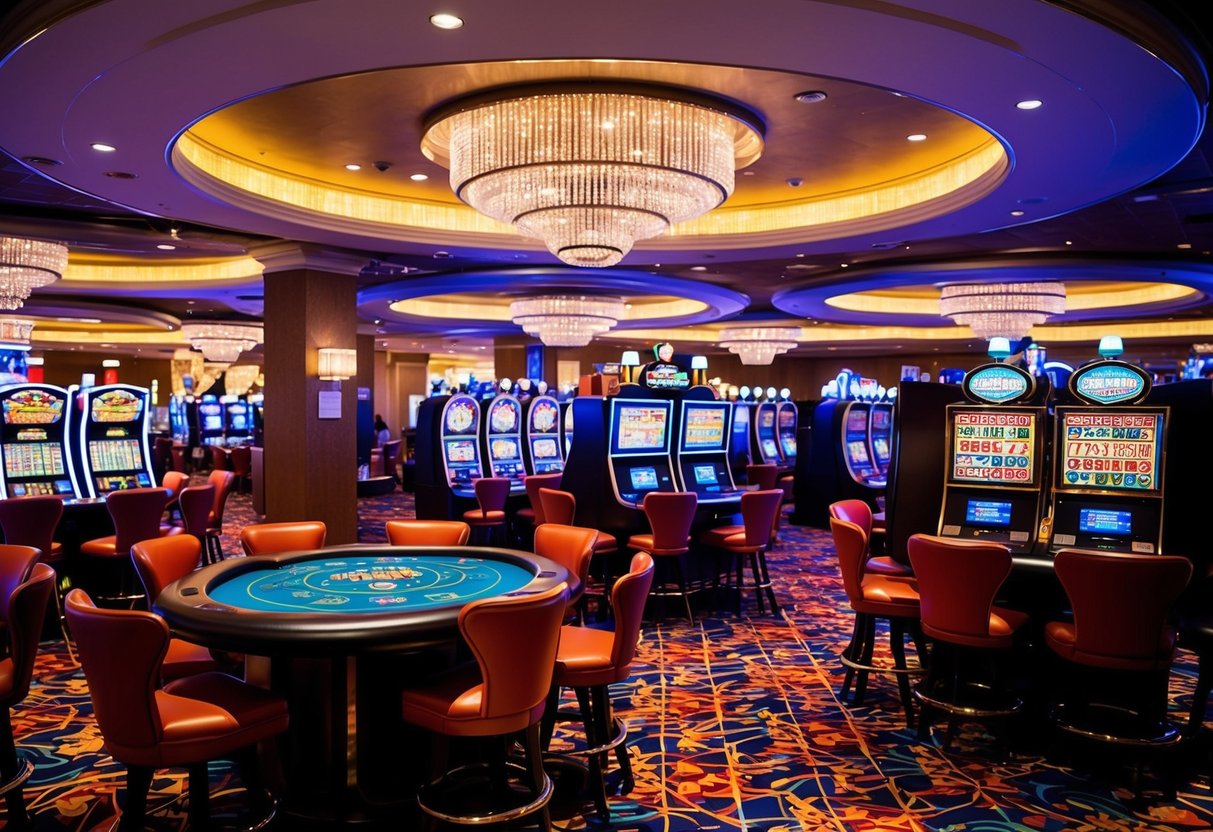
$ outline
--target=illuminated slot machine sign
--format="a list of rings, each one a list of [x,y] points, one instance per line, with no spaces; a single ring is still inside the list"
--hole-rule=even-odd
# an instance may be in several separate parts
[[[797,454],[797,408],[792,402],[783,402],[778,405],[777,429],[781,452],[783,457],[788,465],[794,465]]]
[[[442,457],[447,480],[452,490],[460,496],[473,497],[472,480],[483,476],[479,452],[479,437],[480,409],[476,399],[467,395],[455,395],[444,406],[441,418],[441,433]]]
[[[82,392],[86,416],[81,423],[81,442],[88,490],[93,497],[116,490],[151,486],[153,482],[149,465],[150,453],[147,443],[147,390],[122,386],[92,387]]]
[[[17,385],[0,388],[0,407],[2,411],[2,426],[0,430],[0,454],[3,458],[2,479],[4,496],[52,495],[79,496],[74,474],[68,462],[70,455],[67,445],[66,417],[69,392],[62,388],[40,385]]]
[[[677,459],[677,468],[683,490],[697,493],[701,502],[719,501],[723,499],[738,499],[729,464],[728,452],[730,403],[724,402],[708,402],[682,401],[681,430]]]
[[[755,433],[760,454],[764,464],[778,463],[781,461],[777,442],[776,429],[776,402],[763,402],[756,405],[754,419]]]
[[[560,412],[559,405],[555,399],[549,396],[539,396],[532,400],[528,411],[527,426],[527,445],[530,455],[530,473],[539,474],[558,472],[563,470],[564,460],[560,444]]]
[[[869,431],[871,456],[877,472],[880,477],[886,477],[891,456],[892,418],[892,405],[880,403],[872,405],[869,421]]]
[[[622,504],[638,508],[649,491],[674,491],[675,485],[671,472],[669,431],[672,408],[671,401],[628,400],[615,398],[611,400],[610,454],[612,482],[617,498]]]
[[[487,430],[486,441],[488,462],[492,476],[512,479],[511,492],[524,490],[522,480],[525,475],[522,447],[522,407],[517,398],[508,394],[501,394],[492,399],[488,405],[486,423]]]

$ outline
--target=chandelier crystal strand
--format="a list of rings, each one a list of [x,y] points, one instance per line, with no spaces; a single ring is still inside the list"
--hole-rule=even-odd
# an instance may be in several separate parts
[[[587,345],[596,336],[612,329],[624,315],[625,307],[622,298],[611,297],[557,295],[514,300],[509,306],[513,322],[548,346],[561,347],[578,347]]]
[[[207,361],[229,365],[235,362],[242,353],[263,342],[264,332],[262,325],[223,322],[219,321],[188,321],[182,323],[182,333],[195,349],[200,350]]]
[[[21,308],[33,290],[50,284],[61,278],[68,262],[68,248],[60,243],[12,237],[0,237],[0,310],[12,311]]]
[[[800,327],[741,327],[721,330],[719,344],[739,356],[741,363],[745,365],[770,365],[775,357],[796,347],[802,335]]]
[[[1064,313],[1066,296],[1065,285],[1055,281],[994,284],[960,284],[945,286],[941,289],[940,306],[941,315],[952,319],[956,324],[970,327],[977,336],[987,340],[994,337],[1005,337],[1013,343],[1025,337],[1034,325],[1042,323],[1051,316]]]

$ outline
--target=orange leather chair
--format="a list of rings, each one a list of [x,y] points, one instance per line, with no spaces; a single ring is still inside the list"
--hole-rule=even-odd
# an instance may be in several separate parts
[[[462,666],[421,686],[403,691],[403,720],[431,732],[443,746],[431,758],[437,766],[444,765],[446,744],[451,737],[485,737],[524,734],[531,793],[524,806],[476,806],[475,797],[491,790],[464,790],[451,807],[437,801],[443,786],[451,782],[455,772],[447,773],[418,791],[419,806],[433,819],[460,824],[478,824],[511,820],[540,812],[543,830],[551,828],[547,806],[553,787],[543,768],[540,725],[551,686],[568,591],[564,583],[540,594],[498,597],[471,602],[461,610],[457,626],[476,663]]]
[[[609,592],[605,589],[609,586],[611,571],[611,557],[617,553],[619,548],[617,538],[613,535],[599,529],[591,561],[590,574],[597,577],[582,591],[583,609],[586,601],[590,596],[600,600],[599,612],[600,616],[609,605]],[[544,522],[562,525],[575,525],[576,499],[572,493],[552,488],[540,487],[538,494],[543,513]],[[596,566],[594,560],[598,561]]]
[[[176,511],[178,496],[182,488],[186,487],[189,483],[189,476],[185,473],[174,470],[169,470],[163,475],[160,486],[168,490],[169,496],[166,505],[166,511],[171,515]]]
[[[7,645],[6,656],[0,662],[0,705],[3,709],[3,723],[0,727],[0,793],[7,803],[7,828],[28,828],[29,822],[23,791],[24,784],[33,772],[33,764],[18,759],[12,727],[12,707],[24,701],[29,690],[45,613],[56,582],[54,569],[45,564],[37,564],[30,558],[28,571],[25,563],[18,560],[0,559],[0,618],[3,622]]]
[[[166,536],[181,535],[189,535],[197,538],[201,547],[205,545],[210,514],[214,504],[214,486],[209,484],[187,487],[181,489],[178,499],[178,505],[181,521],[181,525],[174,525],[164,532]]]
[[[172,469],[172,456],[171,454],[173,443],[172,437],[162,436],[155,439],[152,446],[153,462],[154,471],[158,472],[161,477],[163,486],[163,475]]]
[[[1171,608],[1189,581],[1193,567],[1186,557],[1126,554],[1063,548],[1054,557],[1054,569],[1070,601],[1074,621],[1054,621],[1045,626],[1045,643],[1072,669],[1081,668],[1085,673],[1070,672],[1053,712],[1055,723],[1064,731],[1097,740],[1139,747],[1146,744],[1156,747],[1178,741],[1180,732],[1166,718],[1168,681],[1177,635],[1169,620]],[[1116,725],[1109,727],[1108,716],[1116,716]],[[1123,717],[1127,712],[1135,718],[1127,721]]]
[[[32,547],[40,553],[38,561],[50,565],[61,577],[65,577],[67,563],[61,544],[51,539],[65,510],[62,499],[56,496],[30,496],[17,498],[0,499],[0,527],[8,546]],[[61,582],[56,580],[54,594],[57,614],[69,656],[74,662],[74,649],[68,636],[62,611]],[[4,547],[0,547],[0,557],[5,557]]]
[[[552,688],[545,716],[545,745],[550,738],[556,717],[560,688],[577,689],[587,748],[581,753],[589,760],[594,799],[599,817],[604,821],[609,819],[604,776],[606,754],[613,750],[623,773],[621,793],[627,794],[635,784],[626,747],[626,726],[611,715],[609,685],[628,679],[638,643],[645,605],[653,582],[654,559],[644,551],[633,555],[629,571],[618,579],[612,589],[612,607],[615,621],[613,632],[596,628],[569,626],[562,627]]]
[[[772,463],[752,463],[747,466],[747,484],[757,486],[757,490],[783,490],[779,484],[779,469],[777,465]],[[781,509],[777,509],[772,520],[771,535],[771,542],[778,541],[778,528],[782,514]]]
[[[1010,552],[1006,545],[916,534],[910,537],[906,546],[917,578],[922,633],[935,642],[927,675],[913,691],[920,704],[919,737],[928,738],[932,710],[940,710],[950,715],[944,747],[948,747],[959,715],[978,720],[1006,718],[1022,710],[1023,701],[1007,692],[1000,681],[997,662],[990,662],[986,676],[973,675],[982,665],[981,659],[1004,654],[1014,646],[1015,636],[1028,621],[1028,614],[994,605],[995,597],[1013,567]]]
[[[473,488],[478,504],[478,508],[465,511],[462,518],[475,531],[484,531],[485,537],[480,543],[492,542],[496,531],[505,529],[506,518],[505,507],[511,484],[511,479],[502,477],[484,477],[473,481]]]
[[[523,540],[529,539],[534,528],[546,522],[545,517],[539,495],[540,488],[558,489],[563,475],[561,471],[556,473],[529,475],[523,479],[529,506],[518,509],[514,516],[518,539]]]
[[[237,446],[230,449],[230,458],[235,490],[242,493],[247,485],[251,491],[252,455],[250,446]]]
[[[470,526],[462,521],[405,519],[387,521],[385,525],[389,544],[399,546],[461,546],[466,544],[470,536]]]
[[[288,723],[287,703],[281,696],[248,684],[224,673],[210,672],[180,678],[160,686],[161,664],[171,639],[164,619],[147,611],[98,609],[81,589],[74,590],[67,595],[67,616],[77,638],[81,661],[105,750],[118,762],[127,766],[127,800],[120,828],[126,830],[143,829],[149,787],[156,768],[179,767],[189,768],[189,828],[205,828],[209,822],[207,761],[232,757],[240,764],[245,787],[257,803],[262,787],[252,746],[286,730]]]
[[[246,556],[252,557],[285,552],[314,550],[324,547],[327,529],[323,521],[297,521],[248,525],[241,529],[240,536],[241,543]]]
[[[111,573],[110,579],[117,587],[110,596],[97,595],[100,600],[132,602],[145,597],[134,588],[135,578],[130,559],[131,548],[138,542],[158,538],[162,533],[160,521],[166,504],[168,493],[165,488],[137,488],[112,492],[106,496],[106,505],[113,522],[115,534],[86,541],[80,545],[80,554],[93,559]]]
[[[172,470],[187,473],[187,466],[186,453],[188,449],[185,445],[173,444],[171,452],[172,466]]]
[[[138,542],[131,550],[132,562],[146,592],[149,603],[153,603],[167,585],[193,571],[198,565],[201,553],[201,542],[191,533]],[[162,679],[166,681],[200,673],[225,669],[228,665],[216,658],[208,648],[177,638],[171,638],[161,666]]]
[[[871,556],[871,544],[875,521],[873,512],[869,504],[860,499],[848,499],[833,503],[828,507],[831,517],[852,523],[864,530],[869,542],[869,552],[864,564],[865,572],[896,577],[913,577],[913,571],[910,565],[905,564],[889,556]]]
[[[582,598],[588,579],[594,544],[598,533],[594,529],[551,523],[545,523],[535,529],[534,553],[560,564],[568,570],[569,612],[583,613]]]
[[[670,595],[678,595],[682,598],[689,622],[694,623],[688,587],[687,555],[689,551],[690,531],[699,500],[694,492],[650,492],[644,497],[643,508],[651,533],[631,535],[626,545],[629,550],[647,552],[659,563],[673,567],[672,581],[677,591],[668,588],[671,583],[668,567],[653,595],[663,599]]]
[[[855,622],[851,640],[839,658],[847,669],[839,697],[844,700],[855,683],[853,704],[858,705],[863,701],[870,672],[892,673],[896,676],[908,725],[913,723],[913,700],[908,676],[919,671],[908,667],[905,656],[904,641],[907,631],[914,635],[920,663],[924,663],[926,652],[921,642],[919,593],[913,582],[876,574],[864,573],[864,566],[868,550],[868,539],[862,528],[846,521],[830,518],[830,524],[844,588],[850,606],[855,613]],[[887,620],[893,663],[892,667],[872,664],[877,620]]]
[[[214,470],[208,475],[207,483],[215,487],[214,501],[208,522],[206,537],[206,563],[214,563],[224,559],[221,538],[226,504],[234,485],[235,477],[231,471],[221,470]]]
[[[768,489],[743,493],[740,504],[743,522],[741,526],[731,525],[708,530],[700,535],[700,542],[732,555],[736,566],[737,589],[736,614],[740,615],[744,588],[744,564],[749,561],[759,613],[765,613],[765,601],[770,600],[772,614],[778,615],[779,609],[770,578],[765,556],[771,537],[775,516],[779,512],[783,497],[782,489]]]

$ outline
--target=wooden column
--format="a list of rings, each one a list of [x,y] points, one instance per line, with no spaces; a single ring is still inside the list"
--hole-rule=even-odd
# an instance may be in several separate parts
[[[264,367],[266,382],[265,435],[266,522],[320,520],[326,523],[328,544],[357,543],[356,453],[357,377],[339,382],[318,380],[318,350],[322,347],[357,349],[356,276],[366,259],[293,245],[272,247],[253,253],[264,264]],[[340,389],[340,418],[320,418],[319,393]]]

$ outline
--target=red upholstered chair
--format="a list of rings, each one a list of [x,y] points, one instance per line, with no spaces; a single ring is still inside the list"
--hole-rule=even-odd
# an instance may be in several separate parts
[[[735,561],[737,584],[736,614],[740,615],[742,596],[744,592],[744,565],[749,560],[759,612],[765,613],[765,600],[770,600],[772,614],[778,615],[779,609],[764,556],[773,530],[774,517],[780,509],[783,493],[781,489],[769,489],[742,493],[741,501],[742,526],[731,525],[708,530],[700,535],[700,542],[731,555]]]
[[[213,471],[229,470],[229,455],[223,447],[218,445],[208,445]]]
[[[399,546],[461,546],[466,544],[470,535],[470,526],[462,521],[405,519],[403,520],[390,520],[386,522],[386,533],[389,544]]]
[[[697,495],[693,492],[649,492],[644,498],[643,509],[651,530],[650,533],[632,535],[625,544],[629,550],[646,552],[653,556],[656,563],[662,564],[663,574],[652,594],[663,599],[671,594],[681,596],[689,620],[693,625],[694,621],[688,589],[687,555],[689,551],[690,530],[698,504]]]
[[[397,466],[400,461],[399,457],[402,440],[392,440],[387,442],[382,446],[381,453],[381,458],[383,469],[383,474],[391,477],[395,481],[399,483],[400,479],[397,473]]]
[[[586,740],[586,749],[580,753],[589,759],[593,793],[599,817],[603,820],[609,819],[604,780],[605,756],[613,749],[624,775],[621,793],[628,794],[634,783],[626,746],[626,726],[611,716],[609,685],[628,679],[637,647],[646,602],[653,581],[654,563],[649,553],[641,552],[633,556],[629,571],[617,580],[612,589],[614,631],[578,626],[562,627],[552,688],[545,716],[545,744],[550,737],[557,715],[560,688],[568,687],[577,690]]]
[[[553,561],[566,568],[569,574],[568,585],[569,589],[568,610],[583,613],[582,597],[587,583],[594,544],[598,533],[594,529],[550,523],[545,523],[535,529],[534,554]]]
[[[778,465],[766,463],[753,463],[746,466],[746,484],[753,486],[757,486],[757,490],[771,490],[777,487]]]
[[[40,551],[36,548],[16,543],[0,544],[0,606],[3,602],[3,598],[19,584],[30,576],[36,563],[40,561]],[[6,625],[2,614],[0,614],[0,660],[4,655],[4,647],[7,642]]]
[[[1171,744],[1179,739],[1179,731],[1166,720],[1168,679],[1177,636],[1169,621],[1170,609],[1188,583],[1193,568],[1187,558],[1176,556],[1140,555],[1063,548],[1054,558],[1054,569],[1070,601],[1074,621],[1054,621],[1045,626],[1045,642],[1072,669],[1053,713],[1059,729],[1092,739],[1139,747]]]
[[[238,446],[230,449],[230,457],[231,469],[234,480],[234,488],[238,493],[243,493],[246,486],[251,490],[252,453],[250,446]]]
[[[38,560],[51,566],[63,580],[66,576],[66,561],[61,544],[51,539],[65,510],[62,499],[56,496],[31,496],[18,498],[0,499],[0,528],[8,545],[32,547],[40,553]],[[73,647],[67,633],[65,621],[62,614],[61,583],[58,579],[55,583],[55,596],[57,614],[69,655],[74,660]]]
[[[477,509],[465,511],[462,518],[475,531],[483,531],[482,543],[492,542],[498,530],[504,531],[506,519],[505,508],[512,480],[504,477],[484,477],[474,481],[473,486],[478,505]]]
[[[0,560],[0,618],[3,622],[7,654],[0,662],[0,706],[3,710],[3,722],[0,726],[0,792],[7,803],[7,828],[28,828],[29,821],[22,787],[33,771],[33,764],[18,759],[12,727],[12,708],[25,700],[29,690],[45,613],[56,582],[54,569],[45,564],[33,564],[26,574],[25,563]]]
[[[296,521],[290,522],[268,523],[249,525],[241,529],[240,540],[245,554],[250,557],[296,551],[305,551],[324,548],[327,528],[323,521]]]
[[[221,538],[226,504],[233,487],[235,479],[233,472],[223,470],[213,470],[208,476],[207,483],[215,487],[214,501],[209,518],[206,536],[206,555],[205,560],[210,564],[224,559]]]
[[[172,470],[187,473],[187,463],[186,458],[187,446],[178,444],[173,444],[171,452]]]
[[[477,797],[496,791],[475,783],[480,788],[458,790],[455,800],[444,803],[439,799],[455,773],[446,774],[417,792],[419,805],[432,818],[453,823],[476,824],[509,820],[540,812],[542,829],[551,830],[547,806],[553,787],[543,768],[539,726],[551,686],[568,589],[562,584],[540,594],[496,597],[472,602],[462,608],[457,626],[475,661],[440,676],[421,686],[403,691],[403,720],[433,733],[440,745],[431,758],[437,775],[443,774],[448,738],[524,735],[530,782],[525,785],[529,794],[525,805],[507,807],[478,805]]]
[[[115,534],[86,541],[80,545],[80,553],[90,558],[110,574],[109,579],[115,588],[107,595],[96,595],[99,600],[133,603],[145,596],[135,588],[135,577],[130,558],[131,548],[138,542],[157,538],[162,535],[160,520],[167,500],[167,490],[163,488],[138,488],[111,492],[106,497],[106,505],[114,525]]]
[[[1029,619],[1026,613],[993,605],[995,597],[1013,567],[1010,552],[1005,545],[917,534],[910,537],[906,546],[917,580],[920,602],[920,620],[923,633],[935,642],[928,673],[913,693],[920,704],[919,735],[925,739],[929,734],[932,709],[949,713],[949,724],[944,746],[949,745],[957,716],[980,720],[1004,718],[1022,710],[1022,700],[1012,695],[1002,686],[996,657],[1003,656],[1013,647],[1016,634]]]
[[[166,503],[166,510],[171,520],[177,509],[177,501],[180,490],[189,484],[189,476],[185,473],[169,469],[163,476],[161,482],[161,487],[165,488],[169,493],[168,499]]]
[[[139,542],[131,548],[131,557],[135,570],[143,584],[149,603],[153,603],[167,585],[191,572],[198,566],[201,553],[201,541],[192,534],[182,534]],[[166,681],[200,673],[225,669],[228,665],[214,656],[208,648],[177,638],[171,638],[161,667],[162,679]]]
[[[194,486],[187,486],[181,490],[178,499],[178,508],[180,515],[180,525],[175,525],[163,533],[167,536],[187,534],[197,538],[201,547],[205,545],[210,516],[214,502],[214,485],[208,484]]]
[[[286,730],[288,723],[287,703],[281,696],[217,672],[195,674],[160,685],[162,660],[170,642],[169,630],[163,619],[151,612],[97,609],[84,591],[77,589],[67,595],[67,616],[76,636],[85,677],[106,752],[127,768],[127,797],[120,830],[143,829],[147,795],[155,769],[186,766],[189,770],[189,828],[205,828],[209,821],[207,761],[234,757],[241,766],[242,778],[255,803],[263,795],[253,745]]]
[[[618,550],[618,541],[614,535],[598,530],[598,536],[595,542],[590,571],[591,576],[596,576],[585,589],[582,598],[595,597],[601,601],[600,611],[609,604],[609,598],[605,588],[609,586],[611,558]],[[542,508],[544,522],[562,525],[575,525],[576,505],[575,496],[570,492],[540,486],[539,499]]]
[[[547,474],[538,474],[525,476],[523,481],[529,505],[518,510],[514,516],[516,528],[516,535],[520,541],[530,541],[534,528],[546,522],[539,496],[539,488],[558,489],[563,475],[561,471]]]
[[[852,523],[864,530],[869,542],[869,553],[864,564],[865,572],[896,577],[913,577],[913,571],[910,566],[888,556],[871,556],[871,543],[875,524],[874,515],[869,504],[860,499],[848,499],[833,503],[828,507],[831,517]]]
[[[160,436],[155,439],[152,446],[153,462],[153,470],[160,475],[163,483],[163,475],[172,469],[172,465],[171,452],[173,444],[173,438],[165,436]]]
[[[863,572],[869,543],[862,528],[846,521],[830,518],[830,524],[844,588],[850,606],[855,613],[854,629],[848,646],[842,651],[841,660],[847,670],[839,697],[845,700],[854,682],[853,704],[858,705],[863,701],[870,672],[892,673],[896,676],[908,724],[913,722],[913,702],[908,675],[920,671],[908,667],[905,656],[904,641],[907,630],[915,636],[920,664],[924,663],[925,652],[918,637],[920,612],[919,594],[913,582]],[[892,667],[873,664],[873,657],[877,621],[887,619],[893,663]]]

